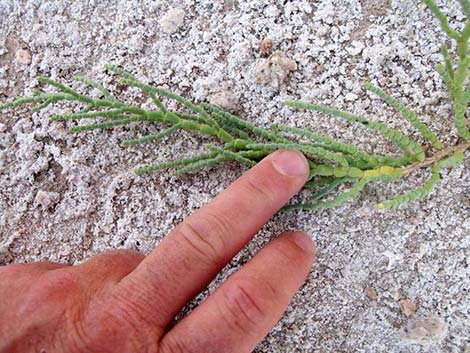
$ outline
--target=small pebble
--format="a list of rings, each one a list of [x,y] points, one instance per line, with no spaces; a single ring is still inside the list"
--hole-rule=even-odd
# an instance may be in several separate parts
[[[16,53],[16,60],[19,64],[24,65],[30,65],[32,61],[31,53],[30,52],[28,49],[18,49]]]
[[[366,287],[364,290],[365,295],[371,300],[376,301],[378,297],[377,292],[371,287]]]
[[[272,40],[268,39],[264,39],[260,44],[259,51],[260,56],[263,57],[269,57],[272,53],[273,44]]]
[[[59,194],[55,192],[51,192],[42,190],[39,190],[36,195],[34,202],[35,206],[40,206],[45,210],[47,210],[55,205],[59,200]]]
[[[404,315],[408,317],[414,313],[416,312],[417,308],[415,303],[408,299],[404,299],[406,300],[402,300],[399,302],[401,310]]]
[[[352,93],[347,93],[345,96],[345,101],[349,101],[350,102],[355,101],[360,97],[356,94]]]
[[[239,107],[239,103],[238,98],[232,91],[228,90],[225,90],[214,94],[210,97],[209,102],[214,105],[218,106],[230,112],[235,112],[237,111]]]
[[[262,84],[276,83],[278,84],[284,82],[290,72],[297,70],[297,63],[293,60],[287,57],[283,52],[277,51],[271,55],[268,59],[263,59],[256,65],[254,74],[255,82]]]

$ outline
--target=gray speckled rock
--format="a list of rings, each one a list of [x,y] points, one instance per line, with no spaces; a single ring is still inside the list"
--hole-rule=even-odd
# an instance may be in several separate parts
[[[124,66],[155,85],[163,85],[197,101],[209,100],[211,95],[228,87],[239,102],[238,113],[260,125],[276,123],[304,126],[378,152],[394,152],[393,146],[378,135],[330,117],[283,108],[281,100],[298,98],[346,108],[387,122],[418,139],[418,135],[402,118],[361,88],[369,79],[410,104],[448,144],[456,141],[455,131],[449,117],[451,106],[441,80],[433,68],[440,59],[439,48],[444,39],[430,13],[417,0],[349,0],[287,1],[285,5],[259,0],[235,1],[207,0],[197,1],[70,1],[2,0],[0,4],[0,100],[11,99],[16,95],[29,93],[37,84],[34,78],[39,73],[71,84],[73,74],[83,74],[112,86],[114,79],[103,74],[102,65],[107,62]],[[256,352],[463,352],[469,344],[470,230],[470,157],[464,166],[446,173],[443,183],[428,199],[394,211],[374,212],[370,204],[422,183],[425,172],[409,178],[408,184],[370,185],[359,199],[332,210],[278,214],[187,309],[188,311],[255,253],[261,246],[284,230],[299,229],[309,232],[317,244],[318,258],[308,280],[270,335],[259,346]],[[46,117],[65,108],[52,106],[47,112],[33,113],[27,107],[0,114],[0,262],[45,260],[75,263],[109,248],[135,248],[147,253],[183,218],[212,198],[245,170],[237,164],[216,167],[177,179],[164,173],[138,177],[131,172],[135,165],[179,157],[202,149],[205,139],[182,131],[156,145],[123,149],[118,142],[159,128],[136,125],[103,132],[68,134],[63,123],[51,123]],[[297,68],[280,85],[259,85],[253,77],[259,57],[259,44],[266,37],[273,41],[273,52],[280,51],[296,62]],[[438,316],[447,329],[445,336],[426,345],[404,340],[399,331],[416,317],[425,317]],[[163,33],[159,27],[170,6],[184,11],[184,19],[174,33]],[[34,207],[38,192],[55,193],[50,207]],[[408,318],[399,309],[403,298],[417,303],[417,311]],[[456,1],[444,2],[454,23],[462,20]],[[135,90],[128,90],[122,95],[142,101]],[[364,288],[374,288],[376,300],[369,299]]]

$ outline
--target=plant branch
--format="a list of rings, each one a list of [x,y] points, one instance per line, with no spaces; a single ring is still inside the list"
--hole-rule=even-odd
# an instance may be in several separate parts
[[[415,163],[403,168],[402,170],[405,175],[407,175],[419,169],[428,167],[433,165],[460,152],[462,153],[470,149],[470,141],[466,141],[454,146],[448,147],[437,152],[432,156],[427,158],[420,162]]]

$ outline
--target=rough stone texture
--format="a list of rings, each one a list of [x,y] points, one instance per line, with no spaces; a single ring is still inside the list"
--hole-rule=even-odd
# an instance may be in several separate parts
[[[410,316],[415,313],[417,309],[416,304],[411,301],[408,299],[404,299],[399,302],[401,309],[402,313],[406,316]]]
[[[159,23],[162,30],[166,33],[170,34],[174,33],[183,25],[184,19],[184,11],[175,9],[171,9],[160,19]]]
[[[447,333],[447,325],[443,319],[435,315],[431,315],[431,316],[418,319],[412,320],[401,330],[401,334],[403,338],[411,342],[425,345],[430,344],[441,341],[445,337]]]
[[[412,105],[447,143],[455,143],[455,131],[449,118],[451,106],[441,80],[433,69],[440,59],[439,48],[444,39],[430,13],[417,0],[334,0],[270,2],[258,0],[143,1],[73,1],[1,0],[0,5],[0,100],[28,93],[38,84],[33,77],[39,74],[69,82],[74,74],[85,74],[110,86],[115,82],[101,71],[106,62],[125,66],[152,84],[162,85],[197,101],[207,100],[212,93],[228,87],[239,100],[241,116],[259,124],[282,123],[306,127],[366,146],[369,150],[394,152],[393,146],[378,135],[330,117],[286,109],[280,101],[297,98],[347,108],[386,121],[418,139],[416,132],[388,107],[362,89],[363,82],[370,80]],[[257,347],[257,352],[457,352],[469,351],[470,223],[470,159],[468,155],[464,166],[448,172],[439,188],[426,200],[395,210],[380,213],[371,210],[370,203],[420,184],[427,173],[410,177],[408,183],[369,186],[359,199],[332,210],[278,214],[186,310],[188,311],[270,240],[285,229],[300,229],[310,233],[318,248],[318,257],[307,281],[270,335]],[[77,263],[108,248],[133,248],[148,253],[179,221],[212,198],[245,170],[233,163],[177,179],[163,173],[138,178],[131,171],[135,165],[179,157],[201,149],[206,140],[191,133],[178,133],[155,146],[122,149],[118,142],[159,128],[139,125],[102,132],[68,134],[63,123],[51,123],[46,117],[65,108],[52,106],[47,112],[33,113],[27,107],[0,114],[0,262],[47,260]],[[297,63],[297,69],[278,87],[255,84],[254,75],[260,42],[265,38],[273,40],[273,51],[281,51]],[[400,335],[400,330],[417,318],[439,317],[447,331],[437,340],[428,340],[424,345]],[[170,34],[160,31],[160,20],[171,7],[185,12],[184,21],[176,33]],[[35,197],[39,191],[59,194],[51,207],[35,207]],[[399,301],[406,298],[419,305],[411,319],[401,313]],[[444,1],[454,24],[462,22],[456,1]],[[31,53],[31,64],[17,64],[18,49]],[[364,288],[374,288],[378,300],[369,300]],[[132,89],[121,94],[146,103]]]
[[[297,69],[297,65],[295,61],[289,58],[281,51],[277,51],[271,55],[268,59],[261,59],[256,66],[254,75],[255,83],[264,84],[266,85],[270,84],[274,84],[276,87],[284,83],[287,77],[291,71],[295,71]]]

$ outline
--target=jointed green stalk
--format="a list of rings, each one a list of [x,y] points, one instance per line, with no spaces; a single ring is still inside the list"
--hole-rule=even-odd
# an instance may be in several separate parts
[[[366,83],[365,88],[372,92],[376,94],[391,106],[401,113],[403,117],[409,121],[415,128],[417,128],[425,139],[432,143],[433,147],[437,149],[441,149],[442,145],[438,138],[417,116],[413,111],[408,108],[402,103],[396,99],[388,95],[383,91],[370,83]]]
[[[137,106],[118,100],[107,87],[88,78],[77,75],[74,79],[100,92],[101,98],[94,98],[79,92],[63,84],[44,77],[38,77],[38,82],[55,87],[59,92],[33,91],[33,96],[21,98],[0,105],[0,110],[14,108],[26,104],[33,104],[36,111],[58,102],[68,101],[83,105],[76,112],[53,116],[52,121],[78,122],[99,119],[91,124],[70,126],[70,132],[76,132],[124,126],[134,122],[164,125],[162,131],[123,141],[122,146],[132,146],[159,141],[179,130],[192,131],[221,142],[222,146],[207,144],[208,152],[189,158],[140,167],[135,170],[138,175],[173,168],[172,174],[176,176],[226,162],[233,161],[252,167],[275,149],[293,149],[303,152],[308,158],[310,169],[310,178],[304,188],[312,192],[309,203],[288,205],[285,209],[300,209],[311,210],[334,207],[357,196],[370,183],[380,181],[388,182],[404,178],[423,167],[431,170],[431,177],[422,187],[379,203],[377,208],[392,208],[427,196],[441,180],[440,173],[442,169],[455,167],[463,162],[465,152],[470,149],[470,134],[467,115],[468,104],[470,100],[469,71],[470,59],[468,55],[470,31],[470,21],[466,21],[464,28],[459,32],[452,28],[446,16],[432,0],[423,0],[438,20],[442,29],[456,44],[456,58],[454,62],[447,46],[442,46],[443,63],[436,68],[446,85],[453,103],[455,125],[461,141],[456,145],[444,146],[441,140],[418,116],[413,110],[371,83],[365,85],[366,89],[377,95],[398,112],[419,132],[425,141],[426,147],[381,121],[320,105],[298,101],[285,101],[286,106],[331,115],[380,133],[395,144],[402,152],[397,155],[381,155],[371,154],[357,147],[305,129],[280,125],[269,128],[262,128],[208,103],[195,104],[172,92],[146,84],[127,71],[111,65],[105,65],[106,70],[120,77],[120,83],[129,87],[136,87],[155,104],[155,110],[145,110]],[[165,106],[165,100],[175,100],[188,111],[170,111]],[[470,19],[470,0],[459,0],[464,14]],[[349,184],[349,189],[330,198],[330,194],[342,184]]]

